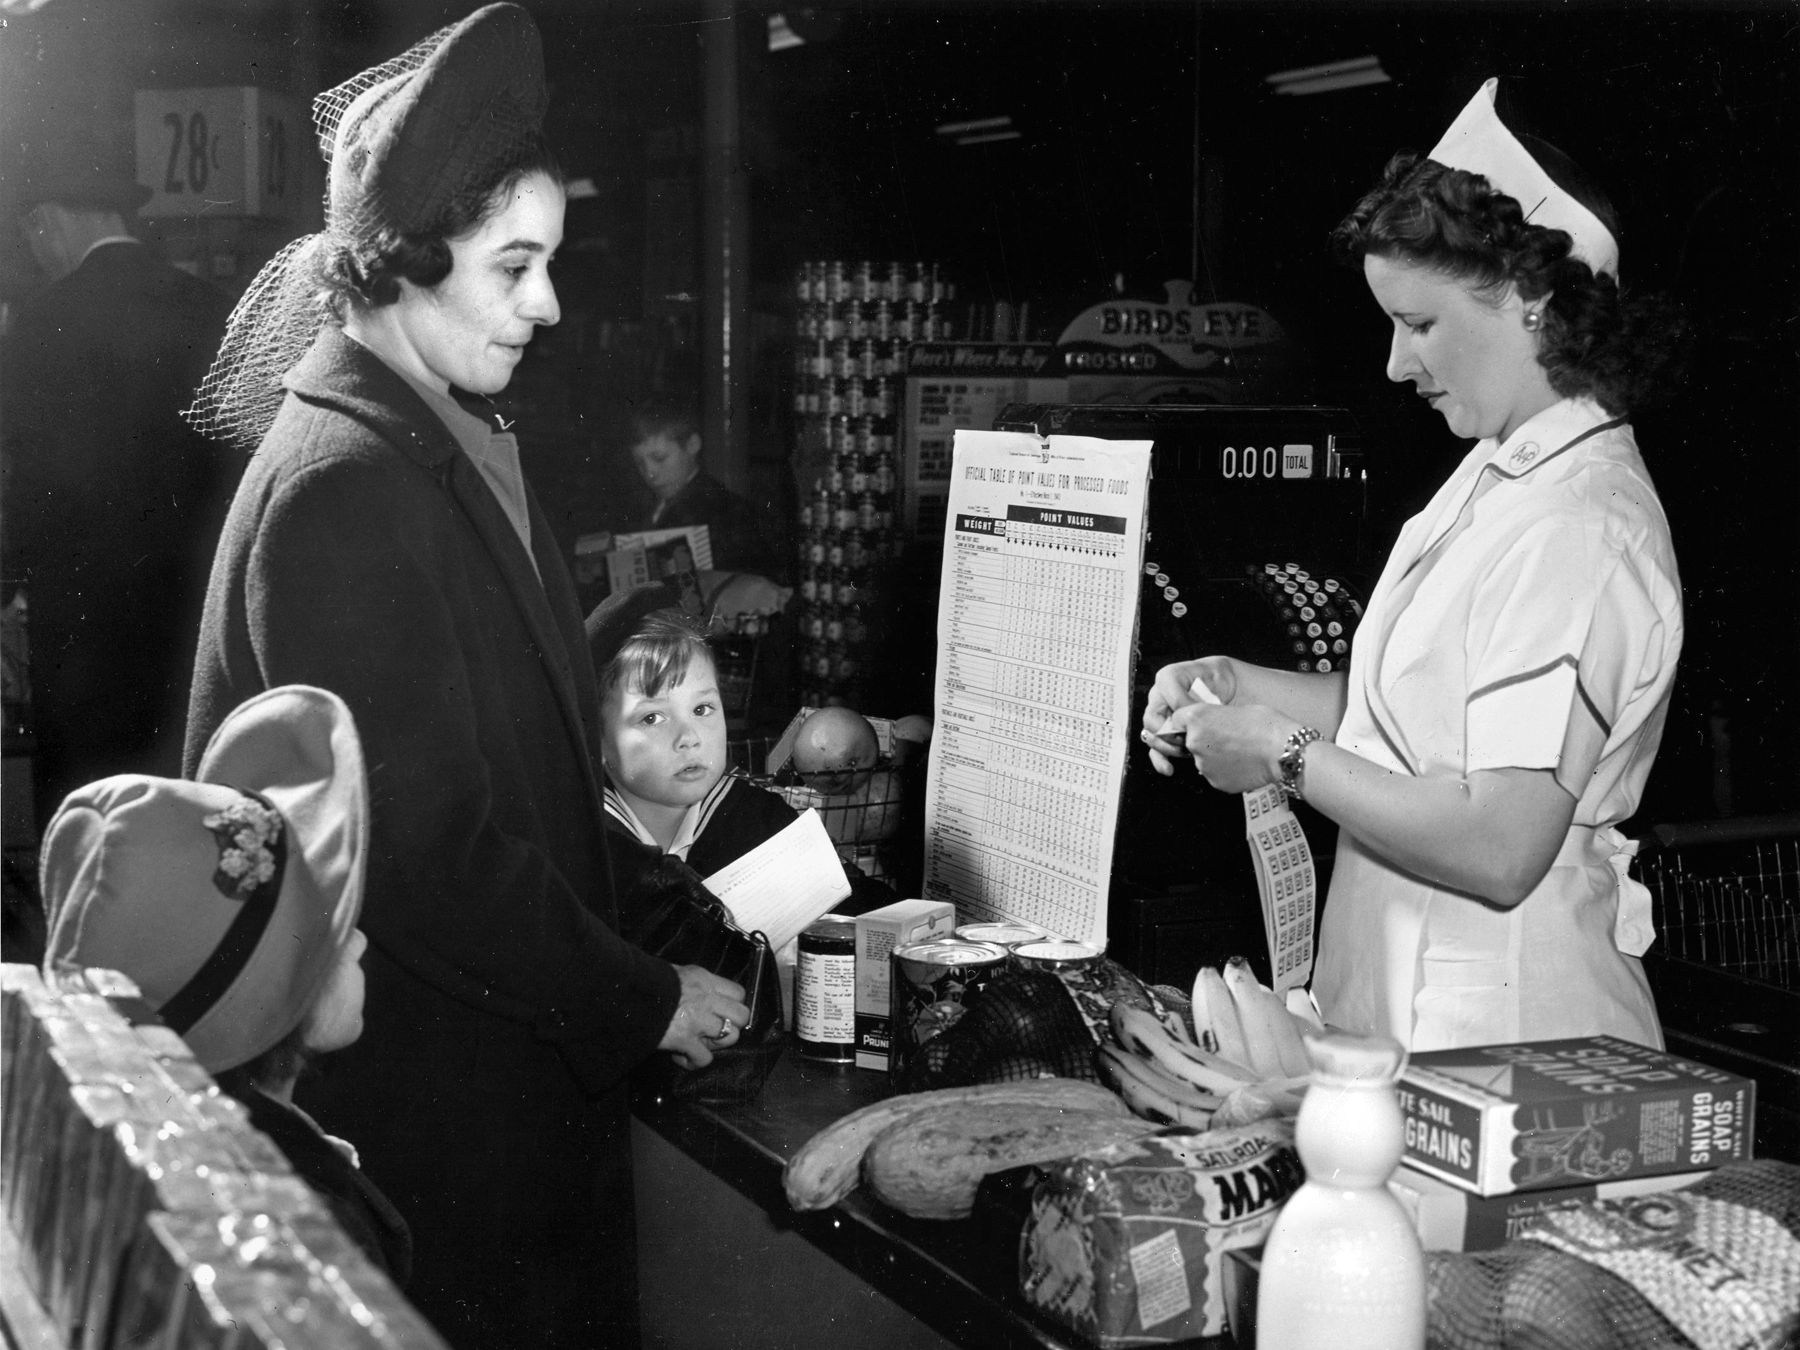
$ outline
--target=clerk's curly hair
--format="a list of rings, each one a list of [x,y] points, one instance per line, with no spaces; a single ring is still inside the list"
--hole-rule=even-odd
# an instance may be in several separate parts
[[[1599,274],[1571,254],[1572,238],[1566,231],[1528,223],[1518,200],[1494,189],[1486,178],[1405,151],[1389,160],[1379,182],[1333,230],[1329,242],[1337,260],[1357,269],[1370,254],[1429,267],[1468,286],[1472,292],[1498,303],[1510,282],[1527,303],[1547,296],[1538,359],[1555,391],[1564,397],[1589,396],[1614,416],[1628,416],[1670,394],[1677,387],[1690,345],[1690,328],[1679,308],[1666,297],[1624,293],[1613,275]],[[1536,138],[1520,137],[1554,180],[1596,215],[1618,240],[1621,234],[1616,213],[1604,193],[1568,157]]]
[[[450,241],[472,231],[503,209],[513,188],[528,175],[543,171],[559,184],[564,181],[562,168],[542,135],[526,138],[481,181],[465,184],[448,203],[440,218],[423,230],[403,233],[390,229],[379,229],[367,237],[348,241],[332,238],[319,263],[319,303],[333,321],[341,322],[347,306],[381,307],[398,301],[402,279],[429,290],[447,278],[453,268]]]

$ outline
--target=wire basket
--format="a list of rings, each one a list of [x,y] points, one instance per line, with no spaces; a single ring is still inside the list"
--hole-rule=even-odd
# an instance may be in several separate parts
[[[727,744],[727,766],[729,771],[733,771],[756,780],[763,786],[770,786],[769,779],[766,769],[768,758],[779,738],[768,736],[744,736],[729,738]]]
[[[783,798],[795,811],[816,810],[842,859],[871,878],[891,881],[895,874],[889,853],[903,839],[908,820],[907,772],[886,759],[878,763],[864,781],[846,793],[826,793],[807,785],[789,765],[773,776],[764,771],[776,738],[750,737],[727,742],[729,767]]]
[[[1652,895],[1660,953],[1665,957],[1730,971],[1792,992],[1800,992],[1800,815],[1785,815],[1692,825],[1660,826],[1644,842],[1635,870]]]

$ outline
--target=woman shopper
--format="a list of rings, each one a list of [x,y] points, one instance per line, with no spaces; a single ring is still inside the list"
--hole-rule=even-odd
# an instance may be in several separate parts
[[[1459,436],[1477,441],[1426,508],[1404,527],[1370,600],[1345,674],[1305,675],[1214,657],[1164,668],[1147,702],[1143,734],[1173,733],[1213,785],[1238,792],[1277,782],[1339,825],[1338,854],[1321,924],[1314,990],[1327,1021],[1353,1031],[1386,1033],[1417,1049],[1607,1033],[1660,1047],[1657,1014],[1639,959],[1651,939],[1648,894],[1625,874],[1632,848],[1617,826],[1635,810],[1662,734],[1683,631],[1679,582],[1667,524],[1627,417],[1668,375],[1671,329],[1658,309],[1621,293],[1612,209],[1550,146],[1528,150],[1498,119],[1489,80],[1427,159],[1402,154],[1333,234],[1339,254],[1359,267],[1392,325],[1387,376],[1413,385]],[[1172,761],[1152,740],[1151,759],[1166,774]]]
[[[521,473],[517,445],[483,400],[505,388],[535,331],[560,317],[547,269],[562,237],[564,189],[540,132],[547,94],[538,32],[523,8],[496,3],[319,98],[315,107],[329,159],[327,228],[278,255],[241,303],[194,416],[254,452],[218,546],[202,629],[187,736],[190,761],[228,708],[267,684],[302,681],[336,691],[354,712],[366,748],[371,800],[366,1031],[300,1098],[348,1130],[416,1234],[411,1299],[453,1344],[470,1348],[638,1344],[627,1083],[631,1068],[661,1048],[702,1066],[748,1016],[738,986],[695,967],[674,968],[621,940],[605,862],[593,675],[576,594],[550,527]]]

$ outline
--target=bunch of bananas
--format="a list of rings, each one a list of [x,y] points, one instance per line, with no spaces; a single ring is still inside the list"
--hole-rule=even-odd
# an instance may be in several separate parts
[[[1137,1115],[1149,1120],[1200,1130],[1243,1124],[1277,1114],[1294,1115],[1311,1071],[1303,1035],[1324,1029],[1305,991],[1295,989],[1286,1000],[1259,982],[1246,959],[1234,956],[1222,968],[1202,966],[1195,981],[1191,1011],[1192,1027],[1177,1013],[1164,1019],[1147,1010],[1116,1002],[1110,1009],[1112,1040],[1096,1050],[1099,1075]]]

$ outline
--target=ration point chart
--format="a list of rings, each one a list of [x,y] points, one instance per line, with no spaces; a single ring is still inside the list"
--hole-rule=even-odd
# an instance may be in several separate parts
[[[957,430],[954,444],[938,612],[937,714],[927,791],[924,897],[952,901],[960,923],[1013,919],[1033,923],[1064,938],[1105,946],[1111,864],[1125,760],[1135,722],[1131,680],[1150,462],[1150,442]]]

